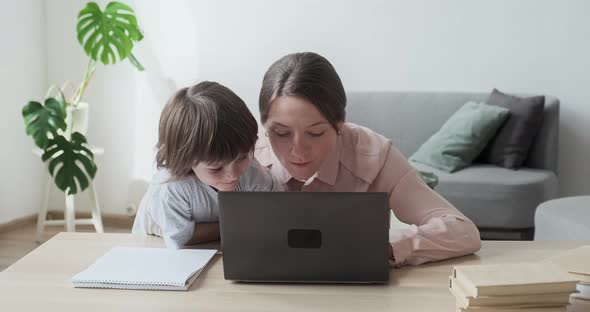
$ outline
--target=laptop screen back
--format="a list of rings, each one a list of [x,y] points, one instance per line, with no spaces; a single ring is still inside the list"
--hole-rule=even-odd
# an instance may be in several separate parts
[[[304,192],[219,192],[219,198],[222,247],[225,278],[230,280],[251,281],[304,282],[386,282],[389,276],[388,255],[389,206],[387,193],[344,193],[332,192],[326,193]]]

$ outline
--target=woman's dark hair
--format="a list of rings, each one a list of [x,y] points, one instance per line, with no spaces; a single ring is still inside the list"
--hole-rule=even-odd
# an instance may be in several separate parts
[[[283,96],[292,96],[305,98],[314,105],[337,131],[339,122],[344,122],[345,118],[346,95],[341,80],[332,64],[321,55],[311,52],[305,52],[286,55],[271,65],[264,76],[259,98],[259,108],[262,124],[266,122],[272,102],[277,98]]]

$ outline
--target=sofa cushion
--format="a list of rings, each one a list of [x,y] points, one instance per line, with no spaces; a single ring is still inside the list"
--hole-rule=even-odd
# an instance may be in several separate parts
[[[347,92],[346,120],[368,127],[391,139],[396,147],[407,157],[411,155],[430,137],[439,130],[452,114],[468,101],[485,102],[489,99],[490,93],[455,92],[382,92],[369,91],[365,92]],[[545,96],[545,106],[542,126],[535,138],[524,166],[531,168],[548,169],[557,173],[558,153],[558,136],[560,103],[557,98],[550,96]],[[525,94],[519,94],[519,96],[530,96]]]
[[[516,171],[487,164],[481,164],[473,165],[463,170],[451,174],[423,164],[412,162],[413,167],[421,171],[432,172],[438,176],[439,183],[434,190],[444,197],[481,228],[514,229],[523,229],[533,227],[534,213],[537,206],[542,202],[557,196],[557,179],[553,171],[526,168]]]
[[[469,166],[472,162],[480,153],[508,116],[509,111],[508,109],[470,101],[465,104],[450,117],[444,124],[439,131],[429,138],[409,159],[449,172],[453,172]]]
[[[503,107],[510,110],[510,115],[504,124],[499,130],[497,134],[488,145],[485,149],[480,158],[483,162],[494,164],[507,168],[513,169],[517,169],[521,167],[525,161],[531,145],[543,122],[544,104],[545,100],[545,96],[523,97],[519,97],[506,94],[494,89],[487,102],[488,104]]]

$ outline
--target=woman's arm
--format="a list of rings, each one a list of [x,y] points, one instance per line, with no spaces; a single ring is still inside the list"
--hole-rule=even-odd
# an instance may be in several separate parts
[[[390,241],[393,251],[393,255],[397,265],[409,264],[413,265],[471,254],[482,248],[478,229],[472,222],[440,195],[425,184],[402,154],[396,149],[392,147],[387,154],[383,167],[374,184],[380,189],[388,187],[390,198],[390,207],[397,218],[401,221],[410,225],[408,229],[396,230],[390,233]]]

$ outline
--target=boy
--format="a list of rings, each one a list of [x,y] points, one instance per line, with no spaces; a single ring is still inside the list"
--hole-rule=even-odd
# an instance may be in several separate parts
[[[156,235],[163,237],[167,247],[179,249],[186,245],[219,239],[219,213],[217,197],[217,191],[270,191],[278,188],[279,184],[274,182],[268,170],[260,165],[252,156],[257,138],[258,125],[245,103],[229,89],[215,82],[203,82],[191,87],[179,90],[167,103],[160,117],[159,134],[156,159],[158,171],[154,176],[140,204],[133,228],[131,233]]]

